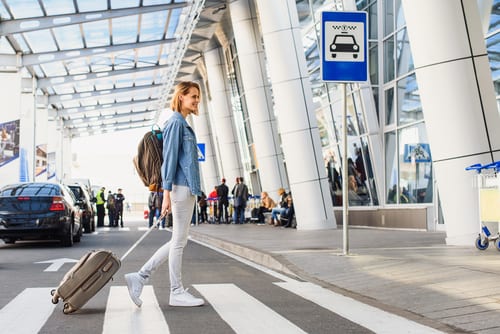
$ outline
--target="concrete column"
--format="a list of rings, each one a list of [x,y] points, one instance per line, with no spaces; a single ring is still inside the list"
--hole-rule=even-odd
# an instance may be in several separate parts
[[[432,153],[433,163],[447,234],[447,243],[454,245],[472,245],[479,231],[477,193],[472,187],[473,173],[465,172],[464,168],[475,163],[487,163],[500,159],[500,118],[498,113],[480,17],[476,1],[444,0],[437,1],[429,0],[412,1],[403,0],[404,9],[422,105]],[[424,25],[421,18],[426,17]]]
[[[294,0],[273,1],[263,0],[256,0],[261,26],[266,56],[268,62],[275,106],[290,185],[295,204],[298,229],[306,230],[336,228],[334,213],[321,151],[321,143],[312,101],[312,92],[309,81],[296,5]]]
[[[215,135],[215,140],[220,156],[219,155],[221,177],[225,177],[230,185],[234,181],[236,177],[243,175],[243,171],[239,152],[237,139],[234,129],[234,125],[231,106],[229,100],[231,95],[227,88],[223,61],[220,52],[220,48],[216,48],[204,53],[208,82],[208,89],[210,98],[210,114],[212,130]]]
[[[285,171],[282,151],[280,145],[276,121],[272,107],[272,95],[270,87],[267,82],[264,53],[260,39],[255,8],[250,0],[239,0],[233,2],[229,5],[234,35],[239,59],[242,83],[244,89],[251,127],[256,148],[256,158],[262,189],[277,199],[277,190],[281,187],[288,188],[288,182]]]
[[[192,118],[198,142],[205,144],[205,161],[200,162],[200,167],[202,179],[202,189],[207,195],[212,190],[214,186],[221,182],[217,173],[216,156],[212,139],[213,135],[211,128],[208,106],[208,101],[207,90],[204,88],[201,80],[198,80],[202,88],[202,101],[198,116],[193,116]]]

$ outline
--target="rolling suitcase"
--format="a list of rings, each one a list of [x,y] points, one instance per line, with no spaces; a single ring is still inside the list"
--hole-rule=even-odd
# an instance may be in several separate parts
[[[66,274],[57,288],[51,291],[52,299],[52,303],[57,304],[61,298],[64,302],[63,311],[64,314],[69,314],[74,312],[81,308],[112,279],[114,274],[119,270],[121,263],[132,250],[154,229],[159,225],[153,225],[131,246],[123,256],[119,259],[111,252],[107,250],[93,250],[84,255]]]

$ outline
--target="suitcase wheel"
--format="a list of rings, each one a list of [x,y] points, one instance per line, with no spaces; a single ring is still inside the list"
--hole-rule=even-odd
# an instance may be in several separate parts
[[[75,311],[75,309],[74,311],[69,303],[64,303],[63,312],[65,314],[69,314]]]
[[[54,289],[52,290],[50,291],[52,292],[50,292],[53,297],[51,300],[53,304],[57,304],[59,300],[59,296],[56,294],[56,290]]]

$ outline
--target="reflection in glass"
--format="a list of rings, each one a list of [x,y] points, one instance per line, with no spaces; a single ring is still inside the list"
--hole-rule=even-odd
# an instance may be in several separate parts
[[[415,74],[413,74],[397,82],[397,86],[398,120],[398,124],[402,125],[421,120],[423,119],[423,115],[419,92]]]
[[[399,182],[400,200],[400,204],[409,203],[432,203],[432,162],[430,148],[424,123],[420,123],[414,126],[404,128],[399,131],[399,170],[400,178]]]
[[[393,204],[398,203],[397,195],[398,191],[397,187],[398,183],[398,161],[396,153],[396,136],[394,130],[385,134],[385,175],[387,196],[386,201],[387,204]]]
[[[395,73],[394,66],[395,68],[394,53],[394,35],[392,35],[386,40],[384,42],[384,83],[386,83],[393,80],[394,78]]]
[[[399,76],[403,75],[413,70],[414,68],[413,60],[410,48],[410,43],[408,39],[408,35],[406,27],[397,33],[396,50],[396,65],[398,77]]]
[[[385,111],[386,119],[385,124],[388,125],[393,124],[395,123],[394,102],[394,89],[391,87],[385,91]]]

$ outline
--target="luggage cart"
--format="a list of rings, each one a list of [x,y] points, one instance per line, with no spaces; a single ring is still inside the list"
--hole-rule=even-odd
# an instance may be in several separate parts
[[[478,191],[479,215],[479,234],[475,241],[476,248],[480,250],[484,250],[488,248],[490,242],[494,242],[496,248],[500,252],[500,233],[492,234],[488,228],[487,223],[500,223],[500,178],[498,174],[500,170],[500,160],[486,165],[475,164],[465,168],[467,170],[472,170],[476,171],[474,179],[474,186]]]

